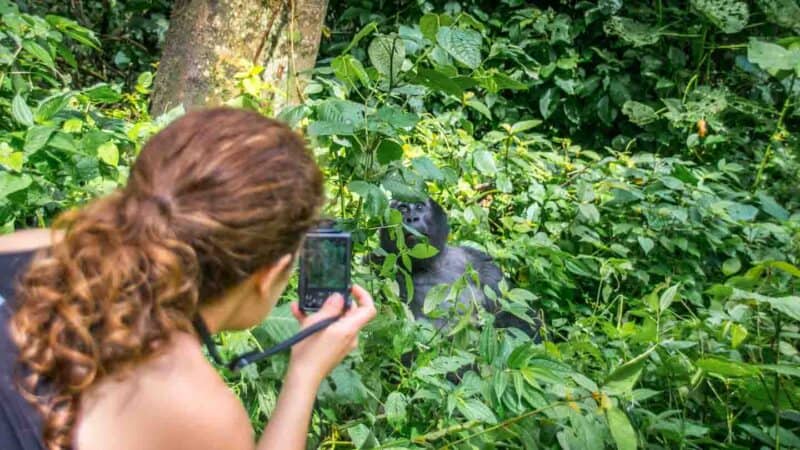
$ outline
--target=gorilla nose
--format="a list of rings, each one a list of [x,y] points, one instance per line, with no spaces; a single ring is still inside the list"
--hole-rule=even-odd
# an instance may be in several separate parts
[[[404,218],[405,223],[407,224],[411,224],[416,223],[420,221],[420,218],[415,216],[408,216]]]

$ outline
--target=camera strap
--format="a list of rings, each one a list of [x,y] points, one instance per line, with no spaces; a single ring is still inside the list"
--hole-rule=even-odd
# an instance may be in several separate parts
[[[207,348],[212,358],[218,365],[226,367],[235,372],[243,368],[248,365],[262,360],[287,349],[310,336],[326,328],[338,320],[339,316],[328,318],[307,327],[303,329],[291,337],[263,351],[251,351],[238,356],[226,364],[221,356],[205,322],[199,314],[198,314],[193,321],[194,326]]]

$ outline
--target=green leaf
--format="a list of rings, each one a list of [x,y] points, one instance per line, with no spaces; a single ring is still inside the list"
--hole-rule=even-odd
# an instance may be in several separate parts
[[[14,97],[11,104],[11,113],[13,118],[20,124],[28,127],[34,125],[33,117],[33,113],[19,93],[17,93]]]
[[[417,243],[408,253],[410,256],[416,259],[425,259],[430,258],[438,254],[439,250],[435,246],[425,243]]]
[[[109,165],[116,167],[119,161],[119,153],[117,145],[110,141],[102,144],[97,148],[97,154],[99,159]]]
[[[389,394],[385,403],[385,409],[387,420],[395,429],[400,428],[407,420],[407,402],[406,397],[401,393],[396,391]]]
[[[479,101],[473,98],[466,103],[468,106],[482,114],[487,119],[491,121],[492,117],[490,110],[486,106],[486,105]]]
[[[639,236],[641,237],[637,237],[638,243],[639,241],[640,246],[645,254],[646,256],[654,247],[654,241],[651,239],[647,237],[643,237]]]
[[[795,0],[757,0],[756,3],[764,12],[768,20],[782,27],[796,30],[800,29],[800,7]]]
[[[36,59],[37,59],[50,68],[55,70],[55,64],[49,52],[37,43],[33,41],[29,40],[24,40],[22,43],[22,48]]]
[[[759,192],[757,196],[761,205],[761,209],[768,214],[778,220],[786,220],[790,217],[790,213],[786,209],[779,205],[773,197],[763,192]]]
[[[748,377],[758,374],[758,370],[757,366],[751,366],[743,362],[732,361],[716,357],[706,358],[698,360],[695,364],[700,368],[709,373],[727,378]]]
[[[46,145],[52,133],[56,131],[55,127],[49,126],[42,126],[39,125],[30,127],[26,134],[25,144],[24,144],[23,149],[26,154],[30,154],[34,153]]]
[[[115,103],[121,100],[122,98],[121,94],[106,83],[101,83],[83,90],[82,94],[86,96],[91,102],[105,104]]]
[[[403,155],[403,150],[400,144],[393,140],[387,139],[383,139],[376,150],[377,159],[379,163],[385,165],[401,159]]]
[[[414,81],[431,89],[459,97],[463,94],[464,88],[450,77],[436,70],[422,68],[417,70],[417,75],[414,80]]]
[[[25,160],[23,152],[15,152],[7,143],[3,142],[0,145],[0,164],[11,170],[19,172],[21,171]]]
[[[633,359],[616,368],[605,380],[604,389],[611,394],[622,394],[631,392],[643,369],[649,355],[656,349],[655,345]]]
[[[663,292],[660,297],[659,302],[659,311],[662,312],[668,309],[676,297],[679,284],[677,284],[670,287]]]
[[[368,215],[372,217],[379,217],[387,208],[389,203],[383,191],[378,186],[359,180],[351,182],[348,186],[348,189],[362,198],[365,202],[365,210]]]
[[[650,26],[629,18],[624,17],[612,16],[604,25],[604,31],[608,34],[618,36],[624,41],[636,47],[640,47],[654,44],[660,40],[660,34],[657,28]]]
[[[474,420],[490,424],[496,424],[497,420],[494,414],[489,407],[475,398],[464,400],[458,399],[456,405],[457,409],[469,420]]]
[[[797,321],[800,321],[800,297],[796,296],[788,296],[786,297],[767,297],[762,299],[772,307],[772,308],[780,312]]]
[[[393,179],[388,179],[381,182],[384,188],[392,193],[394,198],[398,200],[410,202],[421,202],[425,201],[426,197],[423,193],[418,190],[411,187],[406,183]]]
[[[512,135],[524,132],[536,127],[542,124],[542,121],[534,119],[535,120],[529,120],[517,122],[512,125],[510,129],[510,133]]]
[[[747,51],[747,57],[750,62],[760,67],[764,70],[773,75],[781,71],[785,71],[794,70],[800,62],[800,50],[797,49],[789,50],[777,44],[751,39],[748,44]]]
[[[437,284],[428,291],[423,303],[423,313],[429,314],[437,309],[446,299],[450,291],[450,286],[446,284]]]
[[[747,329],[743,326],[735,323],[731,325],[731,344],[734,349],[738,348],[748,335]]]
[[[444,174],[428,157],[420,157],[412,160],[412,166],[418,174],[426,180],[440,180],[444,179]]]
[[[548,88],[545,92],[539,99],[539,103],[538,104],[540,113],[544,119],[548,119],[555,110],[556,109],[556,105],[559,99],[555,89],[553,88]]]
[[[758,209],[756,207],[749,205],[734,202],[730,202],[727,206],[727,211],[731,218],[732,219],[738,221],[750,221],[754,220],[758,213]]]
[[[363,424],[359,424],[347,429],[349,435],[355,448],[359,450],[366,448],[373,448],[377,444],[374,436],[368,427]]]
[[[355,130],[354,124],[350,123],[317,120],[310,123],[307,129],[307,133],[311,136],[343,135],[350,135],[354,134]]]
[[[11,194],[25,189],[32,184],[32,178],[26,174],[18,175],[5,172],[0,172],[0,204]]]
[[[72,97],[73,93],[67,93],[63,94],[59,94],[48,97],[39,102],[39,103],[34,114],[34,118],[35,122],[40,123],[44,122],[50,119],[66,107]]]
[[[359,60],[350,55],[342,55],[332,60],[331,65],[335,75],[341,80],[354,86],[359,82],[365,86],[369,86],[369,79],[368,74]]]
[[[491,176],[496,174],[497,170],[495,163],[494,157],[494,153],[484,150],[477,150],[472,154],[474,167],[485,175]]]
[[[628,117],[630,121],[639,126],[643,126],[658,120],[658,116],[655,110],[651,107],[645,104],[631,100],[627,100],[623,105],[622,112]]]
[[[453,59],[472,69],[478,68],[481,63],[481,50],[482,38],[481,34],[475,31],[445,26],[439,28],[436,35],[436,41]]]
[[[583,203],[579,205],[579,209],[580,215],[586,222],[594,224],[599,223],[600,219],[600,215],[599,211],[595,205],[590,203]]]
[[[800,366],[796,365],[764,364],[756,366],[760,369],[769,371],[777,373],[783,375],[800,378]]]
[[[419,22],[420,30],[424,37],[428,39],[433,42],[437,41],[436,40],[436,35],[438,31],[440,24],[440,17],[449,17],[447,16],[440,16],[436,14],[432,13],[427,13],[421,17]]]
[[[342,51],[342,54],[346,54],[353,48],[362,40],[366,37],[373,32],[377,31],[377,22],[373,21],[363,27],[359,32],[355,34],[349,45]]]
[[[619,450],[637,450],[637,436],[625,412],[616,407],[610,407],[606,412],[606,416],[611,434]]]
[[[275,342],[280,342],[294,335],[299,329],[299,324],[292,314],[289,302],[275,307],[263,323],[258,328],[264,330],[271,340]]]
[[[727,259],[722,266],[722,271],[724,275],[729,276],[734,274],[738,272],[741,268],[741,262],[737,257],[733,257]]]
[[[736,33],[744,29],[748,23],[749,17],[749,12],[747,3],[737,0],[691,0],[692,6],[705,16],[710,22],[719,28],[725,33],[729,34]]]
[[[368,51],[368,55],[371,63],[379,73],[389,78],[395,84],[405,58],[405,47],[402,40],[396,36],[377,36],[370,44]]]

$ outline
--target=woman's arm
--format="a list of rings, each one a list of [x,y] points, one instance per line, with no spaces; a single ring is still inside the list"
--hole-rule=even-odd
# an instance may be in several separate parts
[[[376,312],[372,298],[362,287],[355,285],[352,289],[354,301],[352,306],[343,317],[326,329],[293,346],[288,372],[274,412],[268,423],[258,444],[258,450],[305,450],[309,423],[316,393],[322,380],[344,357],[358,346],[358,332],[375,316]],[[344,302],[343,298],[337,295],[327,300],[322,309],[314,315],[306,317],[300,311],[296,303],[292,305],[293,312],[303,328],[341,312]]]
[[[59,230],[43,229],[27,229],[0,236],[0,253],[6,253],[19,252],[33,250],[52,245],[61,239],[63,232]]]

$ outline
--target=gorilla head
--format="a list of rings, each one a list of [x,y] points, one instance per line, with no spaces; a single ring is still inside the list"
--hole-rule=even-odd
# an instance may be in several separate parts
[[[410,203],[393,200],[389,206],[399,211],[402,215],[403,225],[412,228],[417,232],[427,238],[429,244],[434,246],[441,252],[446,246],[449,233],[449,227],[446,214],[439,204],[429,198],[425,202],[417,203]],[[382,228],[380,236],[382,248],[391,253],[397,253],[396,243],[387,230]],[[419,238],[404,228],[404,235],[406,244],[411,247],[420,242]]]

